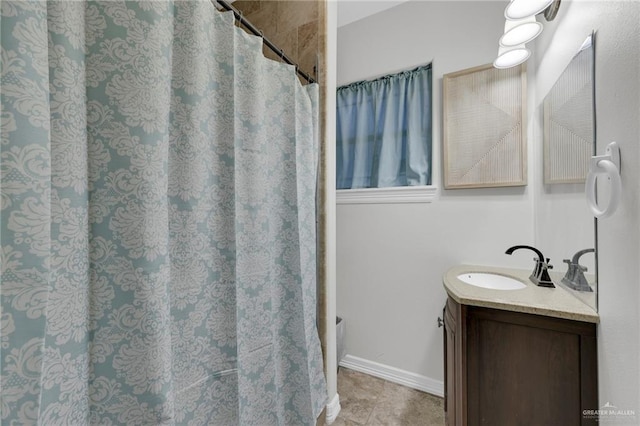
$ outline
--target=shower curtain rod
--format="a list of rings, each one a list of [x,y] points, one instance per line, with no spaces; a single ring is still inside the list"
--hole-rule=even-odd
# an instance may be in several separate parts
[[[294,62],[285,54],[283,50],[279,48],[266,37],[264,35],[262,31],[257,29],[251,22],[246,19],[240,11],[224,0],[212,0],[213,2],[218,4],[228,11],[232,11],[236,20],[237,20],[249,30],[253,34],[262,38],[264,44],[281,58],[286,64],[294,65],[298,74],[310,83],[315,83],[318,81],[300,69],[298,65]]]

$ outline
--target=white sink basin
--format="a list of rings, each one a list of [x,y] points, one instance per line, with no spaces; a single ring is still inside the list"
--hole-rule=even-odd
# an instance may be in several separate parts
[[[526,284],[516,279],[507,276],[490,273],[473,272],[471,273],[466,273],[458,275],[457,278],[467,284],[488,289],[501,290],[518,290],[526,287]]]

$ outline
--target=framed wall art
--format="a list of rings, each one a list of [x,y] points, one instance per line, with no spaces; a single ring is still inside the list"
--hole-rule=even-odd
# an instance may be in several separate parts
[[[490,64],[443,75],[443,129],[444,189],[519,186],[527,185],[526,110],[526,70],[524,65],[506,69],[496,69]]]

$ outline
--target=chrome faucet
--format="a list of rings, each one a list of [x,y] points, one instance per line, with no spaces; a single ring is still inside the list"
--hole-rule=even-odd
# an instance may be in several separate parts
[[[586,253],[595,252],[595,249],[592,248],[579,251],[573,256],[572,260],[566,259],[562,261],[568,264],[568,269],[565,276],[562,278],[561,282],[571,289],[578,291],[589,292],[593,291],[589,285],[584,275],[587,270],[587,267],[580,265],[579,262],[580,257]]]
[[[534,251],[539,257],[533,259],[536,263],[535,267],[529,278],[531,282],[539,286],[543,287],[556,288],[549,275],[548,270],[554,267],[549,263],[551,259],[547,258],[545,259],[541,251],[533,247],[524,245],[517,245],[506,250],[505,254],[511,255],[515,250],[522,249],[528,249]]]

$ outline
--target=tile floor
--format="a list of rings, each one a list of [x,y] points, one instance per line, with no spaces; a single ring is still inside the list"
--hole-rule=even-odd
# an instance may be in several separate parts
[[[397,426],[444,426],[444,414],[443,399],[432,395],[345,368],[341,367],[338,374],[338,393],[340,397],[341,410],[333,426],[374,425]],[[322,414],[317,426],[325,426]]]

